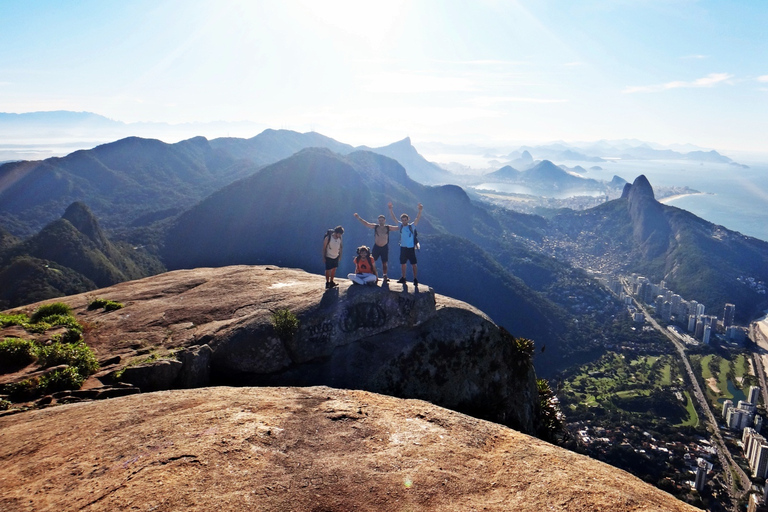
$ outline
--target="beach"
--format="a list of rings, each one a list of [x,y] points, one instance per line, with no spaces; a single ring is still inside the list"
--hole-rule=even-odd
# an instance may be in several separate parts
[[[691,193],[677,194],[669,196],[664,197],[657,200],[660,202],[666,204],[673,201],[686,197],[690,196],[703,195],[707,194],[704,192],[694,192],[696,193]]]

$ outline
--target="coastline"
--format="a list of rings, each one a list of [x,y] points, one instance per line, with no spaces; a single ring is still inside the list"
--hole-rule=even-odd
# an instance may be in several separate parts
[[[768,339],[768,310],[766,310],[764,316],[755,321],[757,327],[762,333],[765,338]]]
[[[690,193],[677,194],[665,197],[658,200],[658,202],[666,204],[666,203],[674,201],[684,197],[699,195],[707,195],[707,192],[694,192]]]

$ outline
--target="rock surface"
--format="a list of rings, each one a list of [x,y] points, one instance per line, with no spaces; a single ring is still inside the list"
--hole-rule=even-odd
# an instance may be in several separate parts
[[[0,418],[0,509],[17,512],[139,510],[221,512],[247,510],[341,512],[352,511],[599,511],[698,511],[623,471],[506,428],[416,400],[404,400],[361,391],[348,391],[325,388],[239,388],[219,387],[158,392],[30,411]]]
[[[372,391],[407,398],[418,398],[533,433],[536,427],[538,399],[534,370],[529,358],[518,352],[514,339],[473,306],[434,293],[428,286],[415,287],[392,283],[387,287],[352,286],[347,279],[338,279],[340,287],[325,291],[322,277],[298,270],[264,266],[232,266],[176,271],[60,299],[71,306],[85,329],[85,342],[94,349],[104,369],[85,383],[84,389],[125,384],[147,391],[206,386],[210,384],[303,386],[320,385]],[[301,323],[295,334],[279,335],[272,323],[274,311],[288,309]],[[115,311],[87,310],[95,297],[120,302],[125,306]],[[0,383],[23,379],[24,373],[0,377]],[[30,336],[9,328],[0,335]],[[37,303],[23,309],[34,311]]]

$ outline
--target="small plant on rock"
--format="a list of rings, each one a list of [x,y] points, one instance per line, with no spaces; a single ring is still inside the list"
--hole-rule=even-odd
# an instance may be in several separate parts
[[[29,364],[35,360],[37,351],[37,347],[34,342],[28,340],[17,338],[6,338],[0,342],[0,365],[12,367],[20,367]]]
[[[50,367],[65,364],[75,368],[84,378],[94,373],[98,370],[99,366],[98,362],[92,350],[84,342],[80,341],[76,343],[69,343],[55,342],[46,346],[40,347],[38,354],[38,361],[42,367]]]
[[[60,316],[67,317],[72,317],[72,310],[70,306],[61,302],[56,302],[54,303],[46,304],[41,306],[36,310],[35,310],[30,318],[31,323],[37,323],[45,320],[48,324],[53,322],[48,321],[48,317]]]
[[[123,308],[124,306],[122,303],[110,300],[98,298],[90,302],[87,309],[92,310],[102,308],[106,311],[111,311]]]
[[[20,313],[16,314],[0,314],[0,327],[5,327],[13,325],[18,325],[23,326],[29,323],[29,317],[25,314]]]
[[[39,387],[42,393],[51,393],[53,392],[80,388],[86,378],[75,368],[70,366],[50,373],[42,376],[39,380]]]
[[[272,324],[279,338],[284,342],[290,341],[299,329],[300,322],[296,316],[289,309],[279,309],[281,310],[274,311],[272,317]]]

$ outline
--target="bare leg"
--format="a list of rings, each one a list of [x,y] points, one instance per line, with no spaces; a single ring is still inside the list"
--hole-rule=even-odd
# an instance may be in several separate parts
[[[414,279],[417,279],[417,264],[412,264],[412,270]]]

